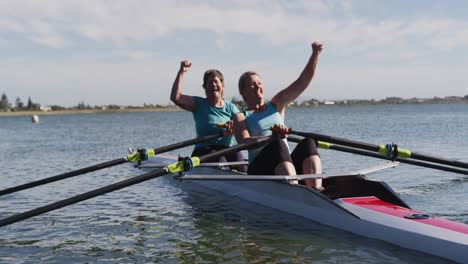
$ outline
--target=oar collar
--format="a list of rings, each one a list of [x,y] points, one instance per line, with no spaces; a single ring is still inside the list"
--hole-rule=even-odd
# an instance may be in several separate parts
[[[179,157],[178,160],[181,164],[182,162],[183,170],[183,171],[187,171],[191,170],[194,166],[194,164],[191,157]]]

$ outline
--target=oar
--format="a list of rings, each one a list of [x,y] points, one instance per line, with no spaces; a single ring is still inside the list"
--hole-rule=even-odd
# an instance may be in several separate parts
[[[219,168],[224,167],[231,166],[248,165],[248,161],[237,161],[233,162],[212,162],[202,163],[197,167],[217,167]],[[154,163],[152,164],[151,163],[147,164],[135,165],[136,168],[140,168],[141,169],[146,168],[144,169],[157,168],[162,168],[166,166],[167,166],[167,164],[161,163]]]
[[[188,169],[187,164],[191,167],[197,167],[201,162],[205,162],[214,158],[231,153],[260,146],[271,141],[272,137],[268,137],[264,138],[260,138],[250,142],[244,143],[222,150],[198,157],[188,157],[181,161],[170,164],[162,169],[156,170],[148,173],[115,183],[111,185],[91,191],[63,200],[25,212],[0,220],[0,227],[8,225],[17,222],[70,205],[86,200],[130,186],[136,184],[165,175],[180,172]]]
[[[313,138],[313,139],[342,145],[355,148],[362,149],[379,153],[382,155],[391,157],[392,153],[395,149],[391,146],[385,145],[377,145],[335,137],[330,136],[316,133],[304,132],[290,130],[290,134]],[[397,153],[396,157],[405,158],[410,158],[429,162],[442,164],[451,166],[456,167],[468,169],[468,163],[455,160],[450,160],[438,157],[431,156],[418,153],[405,149],[397,148]]]
[[[318,147],[322,149],[330,149],[348,153],[356,154],[366,156],[387,160],[391,160],[392,159],[379,153],[363,150],[345,146],[337,145],[322,141],[318,141]],[[404,163],[424,167],[445,171],[462,174],[468,175],[468,170],[450,167],[427,162],[414,160],[409,158],[404,158],[396,157],[392,160]],[[289,141],[298,143],[303,139],[289,135],[288,139]]]
[[[185,141],[162,147],[155,149],[148,149],[130,154],[126,157],[113,160],[88,167],[69,172],[43,179],[20,185],[2,190],[0,190],[0,196],[16,192],[38,186],[69,178],[91,172],[114,166],[128,162],[132,162],[144,160],[157,154],[158,154],[200,143],[223,136],[223,132],[219,132],[221,133],[200,137]]]

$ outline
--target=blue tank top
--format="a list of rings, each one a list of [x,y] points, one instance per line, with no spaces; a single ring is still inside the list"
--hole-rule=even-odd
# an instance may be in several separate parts
[[[197,137],[200,137],[215,134],[220,132],[218,131],[224,131],[224,129],[216,127],[216,124],[219,123],[224,124],[233,118],[235,114],[239,112],[238,108],[233,104],[223,99],[224,103],[224,107],[214,107],[208,104],[207,99],[205,98],[194,96],[195,110],[192,112],[195,123]],[[228,147],[235,145],[234,136],[230,135],[225,137],[215,139],[202,143],[196,144],[195,149],[207,146],[219,145]]]
[[[284,125],[284,121],[277,109],[271,102],[267,102],[265,110],[258,112],[254,112],[252,113],[248,111],[244,112],[246,120],[246,125],[250,136],[268,136],[272,135],[272,131],[270,129],[273,125],[278,124]],[[249,162],[250,164],[264,147],[259,147],[261,148],[251,149],[248,151],[249,157]],[[284,140],[289,149],[289,147],[286,138]]]

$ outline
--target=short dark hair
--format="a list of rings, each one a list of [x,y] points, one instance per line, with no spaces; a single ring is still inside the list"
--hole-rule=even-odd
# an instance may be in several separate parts
[[[223,85],[224,85],[224,79],[223,74],[219,71],[215,69],[209,69],[204,73],[203,80],[203,85],[202,85],[205,89],[206,83],[211,76],[216,77],[218,77]]]

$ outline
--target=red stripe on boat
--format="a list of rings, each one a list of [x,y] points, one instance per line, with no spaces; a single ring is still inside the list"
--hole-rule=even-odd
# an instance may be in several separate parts
[[[342,198],[341,200],[347,203],[389,215],[405,218],[405,216],[416,214],[423,214],[417,211],[394,205],[381,200],[374,196],[370,196],[366,197]],[[461,233],[468,234],[468,225],[452,221],[442,218],[434,217],[426,219],[407,219],[410,221],[415,221],[426,224],[454,231]]]

